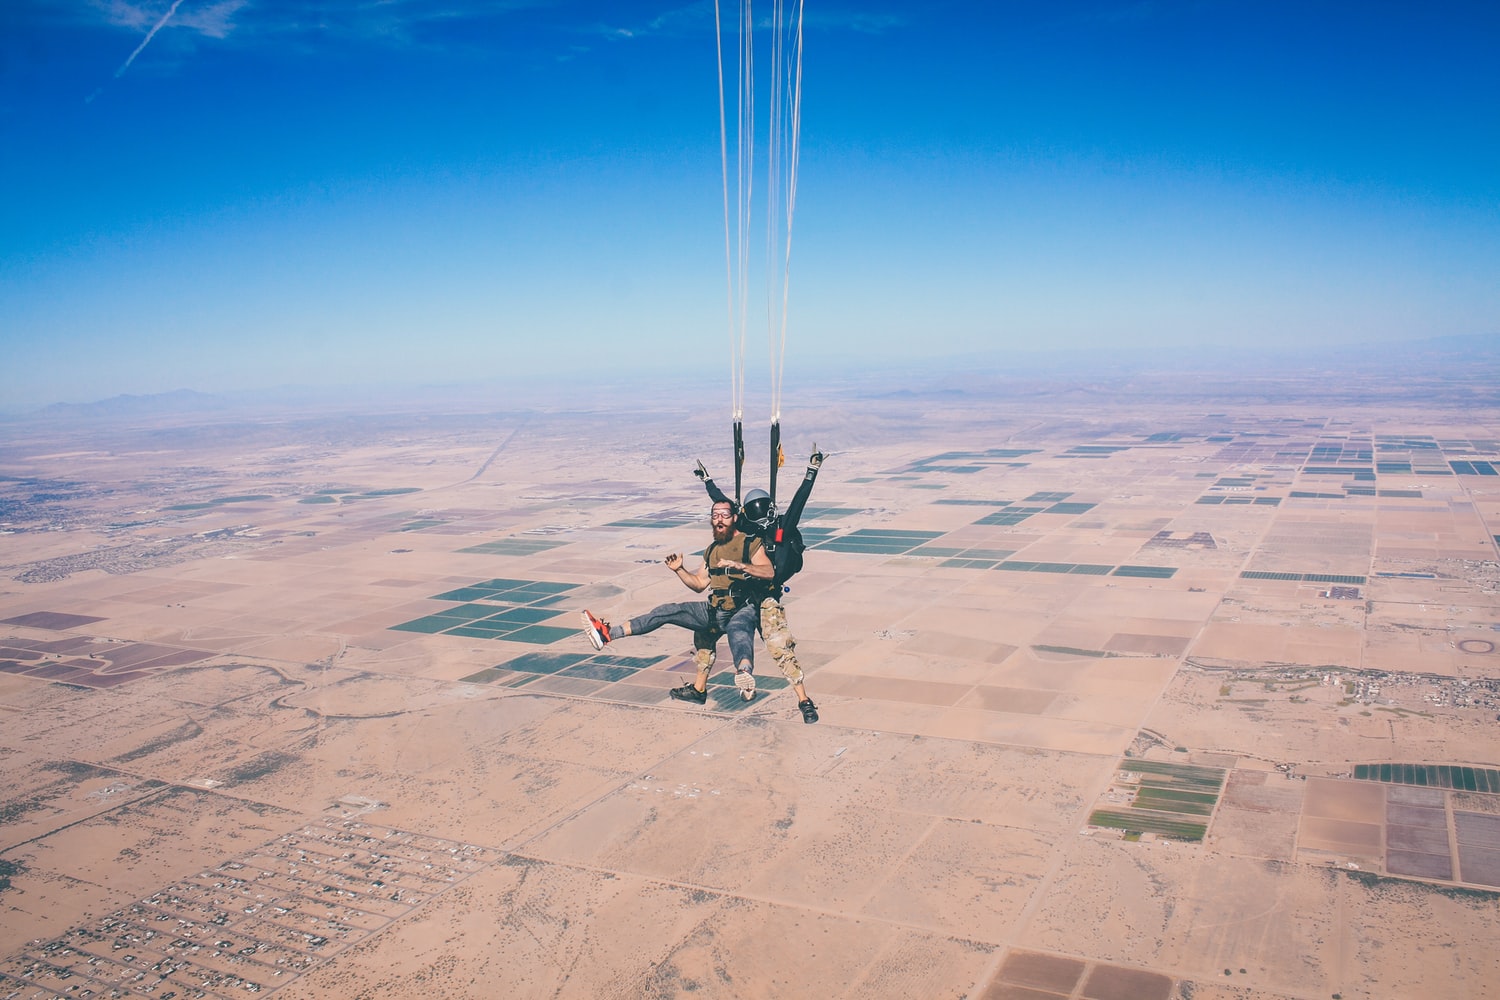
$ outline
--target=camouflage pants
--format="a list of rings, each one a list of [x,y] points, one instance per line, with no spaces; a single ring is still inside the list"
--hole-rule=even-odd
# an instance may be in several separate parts
[[[760,608],[760,629],[766,648],[787,680],[794,685],[803,682],[803,674],[795,654],[795,641],[788,627],[784,609],[776,598],[768,597],[762,601]]]

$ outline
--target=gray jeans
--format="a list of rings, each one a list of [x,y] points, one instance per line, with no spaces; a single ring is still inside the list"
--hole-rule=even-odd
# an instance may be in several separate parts
[[[754,673],[754,637],[759,624],[759,610],[754,604],[747,604],[729,612],[717,610],[705,601],[662,605],[629,622],[631,635],[644,635],[664,625],[676,625],[694,632],[694,650],[712,650],[721,634],[727,636],[730,649],[736,668]]]

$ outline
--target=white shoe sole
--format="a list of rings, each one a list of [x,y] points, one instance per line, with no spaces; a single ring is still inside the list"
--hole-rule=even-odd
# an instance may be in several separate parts
[[[587,611],[581,613],[581,620],[583,621],[585,633],[590,643],[596,651],[602,651],[604,643],[594,626]]]
[[[741,697],[745,701],[750,701],[754,698],[756,690],[754,675],[746,672],[737,672],[735,676],[735,682]]]

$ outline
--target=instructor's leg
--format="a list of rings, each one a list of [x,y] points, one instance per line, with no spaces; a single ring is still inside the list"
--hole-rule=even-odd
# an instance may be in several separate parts
[[[783,606],[773,597],[764,599],[760,607],[760,622],[761,632],[767,649],[786,678],[792,685],[805,721],[810,722],[817,721],[816,707],[808,696],[804,686],[804,676],[795,654],[795,640],[789,631]]]

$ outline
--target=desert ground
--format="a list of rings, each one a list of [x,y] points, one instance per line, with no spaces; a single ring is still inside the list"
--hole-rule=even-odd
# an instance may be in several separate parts
[[[701,388],[618,387],[554,404],[523,398],[346,412],[45,413],[4,423],[0,451],[0,997],[288,997],[966,997],[987,1000],[1321,1000],[1500,996],[1500,423],[1490,371],[1462,378],[1219,380],[1168,374],[1107,384],[894,391],[848,379],[788,393],[777,498],[789,500],[814,444],[828,453],[802,525],[812,546],[785,603],[820,722],[809,726],[763,648],[756,699],[738,699],[723,648],[705,707],[668,699],[692,671],[688,634],[672,627],[593,650],[578,628],[581,608],[617,623],[660,603],[694,599],[661,563],[673,551],[695,564],[708,538],[706,496],[690,472],[697,459],[730,484],[728,415],[707,411]],[[754,427],[745,487],[765,484],[764,427]]]

